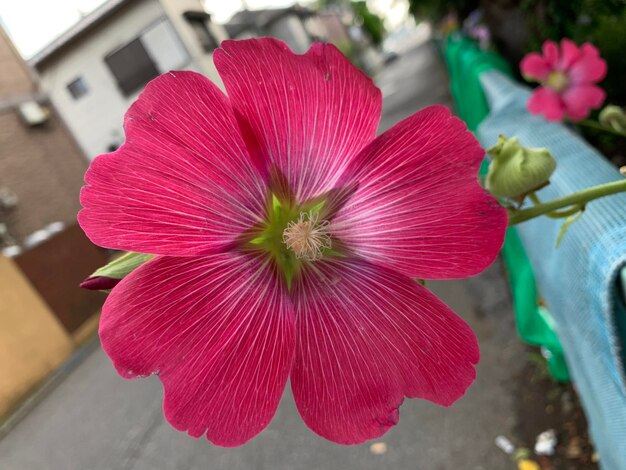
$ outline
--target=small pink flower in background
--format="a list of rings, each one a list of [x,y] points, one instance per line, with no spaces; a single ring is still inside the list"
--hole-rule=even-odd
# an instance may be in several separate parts
[[[531,113],[543,115],[548,121],[559,121],[565,118],[574,121],[578,121],[587,117],[591,110],[601,106],[605,98],[605,92],[595,84],[605,77],[607,70],[606,62],[600,57],[597,48],[587,42],[579,48],[572,40],[562,39],[560,47],[552,41],[546,41],[543,46],[543,55],[536,53],[531,53],[524,57],[520,65],[521,71],[526,79],[537,81],[541,84],[532,94],[528,103],[528,108]]]
[[[169,72],[151,82],[125,115],[126,142],[118,151],[96,157],[87,173],[79,222],[92,241],[104,247],[159,255],[129,274],[112,290],[101,313],[100,336],[104,349],[121,375],[129,379],[157,374],[164,385],[164,415],[174,427],[226,447],[243,444],[269,425],[289,377],[300,415],[312,430],[335,443],[352,444],[380,436],[398,422],[398,409],[405,396],[426,399],[447,407],[464,394],[474,379],[479,353],[475,336],[465,322],[413,278],[461,278],[479,273],[496,258],[507,224],[506,211],[478,185],[477,174],[484,152],[462,122],[441,106],[429,107],[375,138],[381,111],[381,94],[374,84],[331,45],[316,44],[304,55],[294,55],[283,42],[271,39],[225,41],[215,53],[215,63],[228,92],[228,98],[207,78],[192,72]]]

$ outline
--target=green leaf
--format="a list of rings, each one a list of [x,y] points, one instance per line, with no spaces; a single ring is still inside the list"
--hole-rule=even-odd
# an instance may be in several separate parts
[[[315,213],[317,213],[321,212],[321,211],[324,206],[326,202],[326,200],[322,200],[322,201],[311,207],[309,210]]]
[[[334,250],[331,248],[325,248],[322,253],[326,256],[343,258],[347,258],[347,255],[341,252]]]
[[[268,241],[268,237],[265,235],[261,235],[257,237],[256,237],[248,242],[254,245],[261,245],[267,242]]]
[[[275,194],[272,194],[272,209],[274,213],[281,209],[282,205],[281,201],[278,198]]]
[[[580,211],[574,214],[567,217],[560,229],[557,237],[556,244],[557,249],[559,247],[562,240],[570,226],[575,222],[582,216],[584,212],[584,207]]]
[[[90,277],[102,276],[117,279],[121,279],[146,262],[153,258],[154,255],[130,252],[128,252],[117,258],[111,262],[95,271]]]

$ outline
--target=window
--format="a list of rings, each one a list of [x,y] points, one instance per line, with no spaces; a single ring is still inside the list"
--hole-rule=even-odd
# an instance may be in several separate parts
[[[135,40],[106,56],[105,61],[117,81],[119,87],[124,94],[128,96],[142,87],[152,79],[156,77],[159,73],[154,63],[144,47],[140,39]]]
[[[188,11],[183,15],[189,23],[193,30],[204,51],[210,52],[217,48],[219,45],[216,39],[211,32],[208,26],[208,22],[210,18],[207,13],[201,12]]]
[[[160,73],[162,73],[172,70],[178,70],[186,67],[190,60],[186,48],[182,43],[178,35],[167,18],[154,23],[141,34],[141,41],[149,55],[152,59]]]
[[[67,88],[72,97],[77,100],[88,93],[88,88],[85,81],[82,77],[78,77],[67,85]]]

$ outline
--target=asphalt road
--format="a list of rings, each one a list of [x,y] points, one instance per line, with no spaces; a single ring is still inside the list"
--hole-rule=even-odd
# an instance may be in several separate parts
[[[334,445],[313,434],[301,421],[288,389],[271,425],[257,438],[240,448],[230,449],[219,448],[202,439],[196,440],[174,430],[163,420],[161,410],[162,390],[157,378],[129,381],[118,377],[107,358],[98,347],[31,411],[0,443],[0,470],[315,470],[353,469],[436,470],[504,470],[515,466],[493,443],[498,434],[513,436],[513,384],[524,363],[524,351],[515,334],[512,308],[501,264],[497,263],[482,275],[465,281],[432,282],[428,285],[474,328],[481,344],[482,358],[478,368],[478,379],[466,396],[450,408],[442,408],[425,401],[406,400],[400,411],[400,423],[378,441],[350,447]],[[432,43],[425,43],[413,48],[389,66],[376,78],[386,97],[382,130],[423,107],[435,103],[450,104],[445,72]]]

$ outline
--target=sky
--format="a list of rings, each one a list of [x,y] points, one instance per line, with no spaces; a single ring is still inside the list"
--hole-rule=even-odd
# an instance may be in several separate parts
[[[0,22],[7,30],[10,36],[23,57],[28,59],[79,20],[84,15],[101,5],[106,0],[0,0]],[[211,13],[214,20],[219,23],[224,23],[237,11],[242,8],[242,1],[251,9],[271,7],[278,8],[293,4],[295,0],[203,0],[206,9]],[[375,11],[385,14],[393,24],[403,20],[405,14],[403,5],[397,0],[370,0],[369,2]],[[314,0],[300,0],[302,4],[310,3]]]
[[[64,31],[70,27],[80,19],[81,15],[91,11],[103,2],[103,0],[0,0],[0,19],[20,52],[27,59]]]
[[[79,20],[81,16],[90,12],[102,4],[105,0],[0,0],[0,21],[6,29],[20,52],[25,58],[29,58]],[[205,8],[212,13],[216,22],[223,22],[229,19],[232,14],[241,9],[240,0],[204,0]],[[280,7],[294,4],[294,0],[245,0],[249,8],[253,9],[267,7]]]

